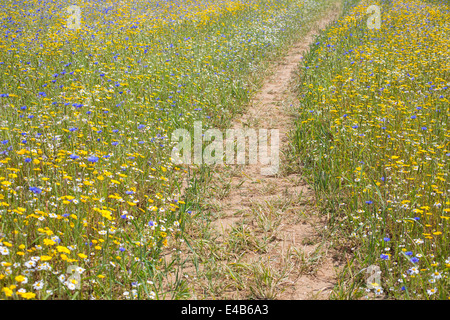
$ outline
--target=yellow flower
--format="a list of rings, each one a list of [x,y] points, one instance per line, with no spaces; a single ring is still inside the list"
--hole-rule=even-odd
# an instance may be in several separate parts
[[[56,242],[50,239],[45,238],[43,242],[44,242],[44,245],[50,246],[54,246],[52,245],[56,244]]]
[[[31,299],[35,298],[36,294],[31,292],[28,292],[24,293],[20,296],[23,296],[21,297],[27,299]]]
[[[86,259],[88,256],[84,254],[80,253],[77,255],[82,259]]]
[[[18,276],[16,276],[15,279],[17,282],[23,282],[26,278],[24,276],[20,275]]]
[[[11,288],[6,287],[2,288],[2,290],[5,294],[7,297],[11,297],[13,293],[14,292],[10,289]]]
[[[69,254],[70,254],[70,250],[63,246],[57,246],[56,248],[58,252],[63,252]]]
[[[52,259],[52,257],[50,256],[44,255],[40,257],[40,260],[43,261],[48,261]]]

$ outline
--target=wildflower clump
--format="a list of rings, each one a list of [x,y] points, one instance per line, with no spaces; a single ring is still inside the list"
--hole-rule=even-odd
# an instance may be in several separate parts
[[[449,7],[420,1],[394,0],[390,2],[362,1],[349,10],[347,14],[318,37],[307,56],[301,69],[302,77],[299,81],[299,101],[301,106],[295,133],[295,147],[323,200],[323,205],[333,211],[332,224],[347,236],[336,240],[342,248],[351,248],[351,257],[361,269],[373,264],[382,266],[381,291],[397,298],[427,298],[448,299],[449,246],[450,193],[449,166],[450,156],[449,137],[450,49],[448,45],[450,13]],[[377,4],[381,9],[381,29],[368,28],[369,15],[367,8]]]

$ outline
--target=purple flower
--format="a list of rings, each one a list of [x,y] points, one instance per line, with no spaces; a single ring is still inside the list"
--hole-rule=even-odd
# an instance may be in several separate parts
[[[37,194],[40,194],[42,191],[42,189],[35,187],[29,187],[29,190]]]
[[[99,159],[99,158],[95,156],[92,156],[87,159],[87,160],[93,163],[97,162]]]
[[[153,225],[154,227],[154,222],[153,221],[149,221],[148,225],[152,227]]]
[[[380,257],[382,260],[389,260],[389,256],[385,254],[381,254]]]
[[[383,240],[386,242],[389,242],[391,239],[387,237],[386,236]]]
[[[419,260],[419,258],[415,257],[414,257],[409,260],[413,263],[417,263]]]

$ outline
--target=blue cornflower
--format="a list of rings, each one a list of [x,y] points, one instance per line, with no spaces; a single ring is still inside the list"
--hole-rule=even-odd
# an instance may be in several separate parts
[[[75,154],[71,154],[70,157],[71,159],[75,160],[79,158],[79,156]]]
[[[412,256],[414,254],[410,251],[408,251],[404,253],[408,256]]]
[[[94,163],[98,161],[99,159],[99,158],[95,156],[92,156],[87,159],[87,160]]]
[[[419,258],[415,257],[414,257],[409,260],[413,263],[417,263],[419,260]]]
[[[388,260],[389,258],[389,256],[385,254],[381,254],[380,257],[382,260]]]
[[[29,187],[29,190],[35,193],[40,194],[42,191],[42,189],[35,187]]]
[[[120,143],[116,141],[111,143],[113,146],[116,146]]]
[[[391,239],[387,237],[386,236],[383,240],[386,242],[389,242]]]
[[[148,225],[150,226],[154,226],[154,222],[153,221],[149,221]]]
[[[29,163],[33,160],[30,158],[25,158],[25,162],[28,163]]]

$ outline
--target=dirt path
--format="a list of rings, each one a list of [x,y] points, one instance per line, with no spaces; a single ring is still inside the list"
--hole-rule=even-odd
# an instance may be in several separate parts
[[[230,193],[218,202],[222,215],[214,224],[221,234],[225,242],[242,240],[246,235],[255,242],[253,246],[256,252],[247,252],[234,264],[246,270],[254,283],[248,284],[246,288],[256,297],[265,298],[270,294],[272,298],[283,299],[315,299],[326,298],[335,281],[335,264],[330,257],[318,231],[314,228],[323,228],[325,223],[318,218],[312,206],[314,195],[311,189],[304,183],[299,175],[286,175],[281,172],[273,176],[260,175],[260,165],[246,165],[232,178],[229,187]],[[234,124],[233,128],[259,128],[279,130],[280,142],[280,150],[287,150],[288,132],[292,127],[292,118],[287,107],[296,103],[290,88],[290,82],[299,63],[319,29],[323,28],[338,16],[340,7],[335,7],[326,17],[321,19],[309,34],[302,40],[294,45],[275,69],[273,74],[264,84],[261,90],[252,101],[245,115]],[[280,168],[285,167],[281,159]],[[258,284],[257,276],[261,278]]]
[[[303,55],[318,32],[339,16],[341,5],[337,0],[333,9],[325,14],[302,40],[292,46],[288,52],[273,68],[273,73],[264,83],[260,91],[250,103],[244,115],[233,123],[232,128],[277,129],[279,133],[280,169],[275,175],[261,175],[261,164],[223,167],[213,171],[213,180],[208,187],[210,191],[202,195],[203,212],[207,214],[192,222],[187,228],[186,240],[190,243],[183,250],[183,274],[186,279],[191,299],[327,299],[336,281],[336,271],[341,266],[334,260],[321,231],[326,225],[326,219],[318,214],[314,204],[314,193],[299,174],[288,174],[286,170],[288,162],[282,155],[289,150],[289,130],[293,129],[293,114],[297,102],[291,88],[291,81]]]

